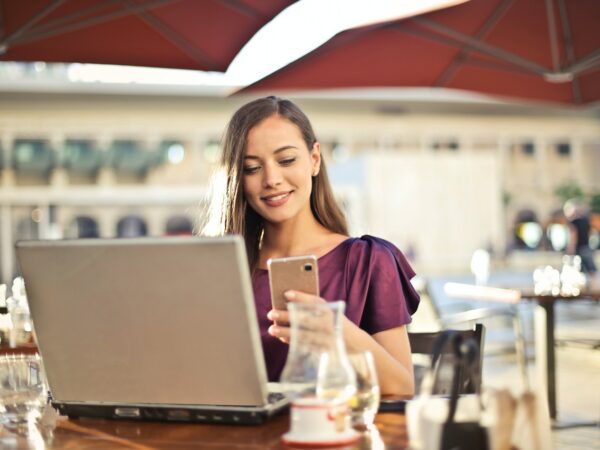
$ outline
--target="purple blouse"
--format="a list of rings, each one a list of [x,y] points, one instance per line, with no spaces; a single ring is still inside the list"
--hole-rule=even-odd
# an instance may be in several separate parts
[[[346,300],[345,315],[354,323],[371,335],[389,329],[408,324],[419,303],[419,296],[409,281],[415,274],[403,254],[389,241],[366,235],[359,238],[349,238],[318,259],[320,294],[327,301]],[[272,323],[267,317],[268,311],[272,309],[267,271],[259,268],[253,279],[254,296],[263,349],[270,382],[278,380],[285,364],[289,346],[266,332]]]

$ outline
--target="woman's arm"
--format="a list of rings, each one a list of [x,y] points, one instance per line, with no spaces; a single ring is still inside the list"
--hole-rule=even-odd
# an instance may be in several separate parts
[[[346,347],[349,352],[369,351],[373,353],[382,395],[412,395],[414,391],[414,381],[410,347],[406,330],[404,326],[394,328],[370,335],[348,319],[344,317],[343,331]],[[268,315],[269,320],[278,320],[278,325],[272,325],[269,329],[269,333],[287,343],[290,338],[290,328],[280,324],[289,322],[289,315],[287,311],[277,310],[271,310]],[[295,291],[287,291],[286,296],[289,301],[298,302],[325,302],[325,300],[319,297]]]
[[[413,370],[410,346],[405,325],[370,335],[346,318],[344,325],[344,333],[346,345],[349,352],[369,351],[373,354],[380,384],[381,394],[386,395],[413,395],[415,390]]]

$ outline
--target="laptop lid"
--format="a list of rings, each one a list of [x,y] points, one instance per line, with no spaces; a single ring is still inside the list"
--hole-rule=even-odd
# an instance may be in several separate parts
[[[245,406],[264,405],[267,400],[267,380],[244,244],[239,235],[219,238],[174,238],[100,239],[53,241],[23,241],[17,243],[17,254],[25,283],[33,321],[50,388],[55,401],[65,403],[114,404],[236,405]]]

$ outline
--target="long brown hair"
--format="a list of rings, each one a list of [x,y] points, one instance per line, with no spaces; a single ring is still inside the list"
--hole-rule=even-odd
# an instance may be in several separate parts
[[[310,152],[317,140],[310,122],[306,115],[291,101],[272,96],[252,101],[238,109],[232,117],[228,125],[222,142],[221,171],[226,177],[225,187],[220,194],[222,198],[218,200],[219,208],[211,213],[218,216],[208,219],[217,224],[217,234],[240,234],[244,237],[251,273],[255,273],[258,263],[260,245],[264,228],[264,220],[246,201],[243,190],[243,160],[250,130],[268,117],[278,115],[290,121],[298,127]],[[311,209],[316,220],[326,228],[336,233],[348,235],[346,219],[336,201],[328,179],[325,163],[321,157],[320,171],[312,179],[312,189],[310,199]]]

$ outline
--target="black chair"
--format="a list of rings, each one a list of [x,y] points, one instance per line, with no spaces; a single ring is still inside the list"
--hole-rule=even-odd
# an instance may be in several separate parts
[[[473,339],[479,348],[479,354],[475,366],[476,379],[474,379],[466,373],[461,373],[459,380],[459,394],[470,394],[480,392],[482,375],[483,357],[484,351],[485,327],[481,324],[476,324],[474,329],[460,330],[455,330],[462,334],[463,339]],[[453,366],[452,362],[454,357],[452,347],[445,347],[438,363],[437,379],[433,388],[433,394],[440,395],[449,395],[451,391],[452,375]],[[412,353],[431,356],[435,342],[442,332],[409,332],[408,335]],[[415,385],[418,389],[425,372],[429,370],[429,366],[414,365]]]

